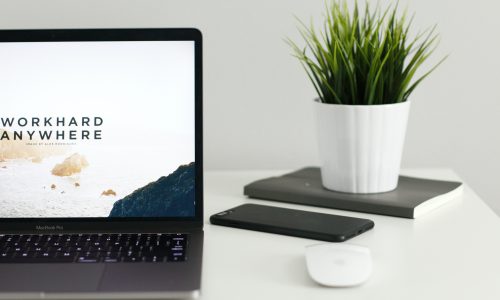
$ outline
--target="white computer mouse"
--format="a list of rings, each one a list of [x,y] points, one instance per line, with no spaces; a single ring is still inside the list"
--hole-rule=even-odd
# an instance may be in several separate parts
[[[306,246],[306,262],[308,271],[312,279],[321,285],[335,287],[347,287],[359,285],[365,282],[370,276],[372,269],[372,262],[370,250],[365,247],[347,244],[329,243],[327,244],[318,244]]]

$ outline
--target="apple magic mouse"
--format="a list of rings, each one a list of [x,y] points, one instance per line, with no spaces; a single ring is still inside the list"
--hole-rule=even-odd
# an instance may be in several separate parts
[[[340,287],[347,287],[359,285],[366,281],[370,276],[372,269],[372,262],[370,250],[365,247],[353,245],[332,243],[326,244],[318,244],[306,246],[306,262],[308,271],[311,278],[318,283],[325,286]]]

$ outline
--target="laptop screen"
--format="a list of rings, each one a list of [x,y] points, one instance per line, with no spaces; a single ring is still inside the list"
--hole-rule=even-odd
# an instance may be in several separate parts
[[[56,218],[191,217],[195,215],[195,41],[131,41],[127,42],[20,42],[0,43],[0,218]]]

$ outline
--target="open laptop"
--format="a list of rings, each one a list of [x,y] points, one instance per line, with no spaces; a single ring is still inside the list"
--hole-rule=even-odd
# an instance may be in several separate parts
[[[202,34],[196,29],[74,29],[68,30],[0,30],[0,298],[177,298],[196,297],[200,289],[203,238],[202,223],[203,195],[202,160]]]

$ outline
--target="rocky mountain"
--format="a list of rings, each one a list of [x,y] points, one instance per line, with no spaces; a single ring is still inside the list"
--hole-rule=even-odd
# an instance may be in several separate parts
[[[193,161],[192,163],[180,166],[172,174],[160,178],[156,181],[136,190],[124,198],[115,202],[111,211],[109,217],[149,217],[194,216],[195,211],[194,207],[195,195],[195,165]]]
[[[15,137],[14,132],[0,128],[0,160],[15,159],[28,159],[36,163],[40,162],[45,158],[54,155],[60,155],[66,153],[69,147],[65,146],[59,146],[47,145],[39,146],[38,144],[40,140],[36,138],[30,139],[26,132],[23,133],[22,138]]]
[[[51,174],[58,176],[70,176],[74,174],[81,173],[82,169],[89,166],[88,162],[84,156],[77,153],[74,154],[66,158],[62,163],[58,164],[52,169]]]

